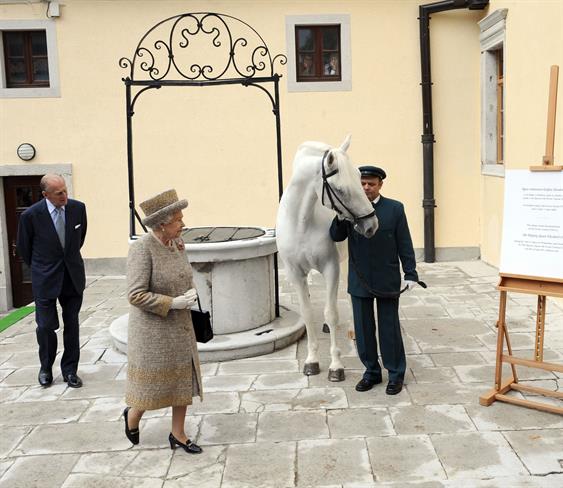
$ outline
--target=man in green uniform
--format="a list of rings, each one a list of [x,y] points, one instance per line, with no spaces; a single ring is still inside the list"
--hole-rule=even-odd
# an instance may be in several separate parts
[[[356,386],[356,391],[365,391],[382,382],[381,366],[378,359],[375,318],[374,313],[374,297],[377,303],[377,315],[379,343],[383,365],[388,372],[389,381],[385,391],[388,395],[398,394],[402,389],[406,367],[406,358],[401,333],[398,311],[400,289],[405,287],[412,288],[418,283],[415,256],[403,204],[379,194],[386,174],[383,169],[373,166],[363,166],[359,168],[364,191],[374,207],[379,221],[379,227],[374,236],[369,239],[354,231],[352,223],[335,217],[330,228],[331,238],[335,241],[342,241],[348,238],[349,263],[348,290],[352,300],[355,333],[359,357],[366,368],[363,377]],[[404,282],[402,287],[399,259],[404,273]]]

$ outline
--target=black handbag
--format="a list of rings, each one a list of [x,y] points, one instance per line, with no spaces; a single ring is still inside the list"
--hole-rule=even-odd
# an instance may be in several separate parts
[[[197,299],[199,310],[191,310],[191,314],[193,326],[197,342],[206,343],[213,339],[213,329],[211,323],[210,311],[202,311],[200,302],[199,297]]]

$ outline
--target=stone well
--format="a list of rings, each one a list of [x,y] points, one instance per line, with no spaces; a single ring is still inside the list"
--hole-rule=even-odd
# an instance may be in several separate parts
[[[275,318],[274,255],[277,251],[274,230],[256,227],[199,227],[185,230],[182,235],[186,243],[186,251],[194,272],[194,279],[203,310],[210,310],[215,338],[206,344],[198,344],[201,362],[220,361],[266,354],[285,347],[300,338],[304,331],[304,325],[297,323],[299,315],[280,305],[280,317]],[[127,353],[127,327],[128,313],[115,320],[109,328],[117,350]]]

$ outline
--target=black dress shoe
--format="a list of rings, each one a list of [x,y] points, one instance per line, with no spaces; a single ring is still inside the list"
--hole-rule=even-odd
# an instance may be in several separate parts
[[[128,415],[130,408],[131,407],[124,408],[123,415],[125,423],[125,432],[126,436],[130,441],[131,443],[135,445],[139,444],[140,438],[139,434],[139,430],[138,428],[134,429],[129,429],[128,420]]]
[[[379,384],[383,381],[381,379],[371,380],[363,378],[357,383],[356,388],[355,386],[356,391],[362,392],[370,390],[374,385]]]
[[[174,450],[178,446],[184,449],[187,453],[194,454],[199,454],[203,452],[202,448],[188,439],[185,444],[176,439],[171,432],[169,435],[169,441],[171,449]]]
[[[68,374],[63,376],[64,381],[68,384],[69,387],[75,388],[79,388],[83,386],[82,380],[80,378],[76,373],[70,373]]]
[[[395,395],[401,392],[403,386],[403,382],[399,381],[394,382],[390,380],[386,388],[386,394],[391,395]]]
[[[46,387],[50,386],[52,384],[53,380],[52,372],[49,370],[41,368],[38,375],[38,381],[41,386]]]

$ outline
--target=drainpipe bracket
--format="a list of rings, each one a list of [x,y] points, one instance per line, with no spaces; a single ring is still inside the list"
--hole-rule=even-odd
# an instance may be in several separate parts
[[[428,143],[434,143],[436,142],[434,136],[434,134],[422,134],[421,137],[421,141],[423,144]]]
[[[436,202],[436,200],[432,198],[433,199],[423,199],[422,203],[422,207],[425,208],[436,208],[437,206],[435,202]]]

